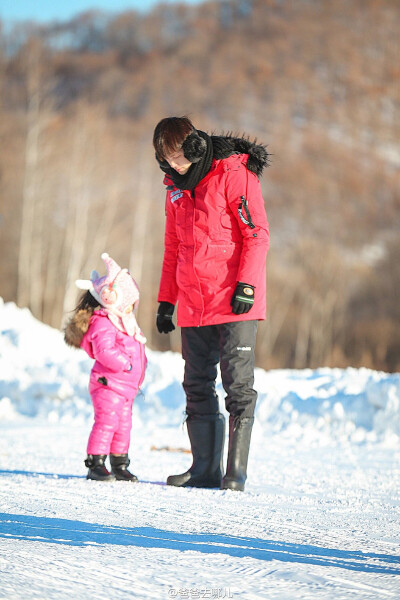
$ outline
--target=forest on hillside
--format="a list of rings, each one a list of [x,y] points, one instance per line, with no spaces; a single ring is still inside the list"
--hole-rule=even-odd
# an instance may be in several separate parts
[[[163,116],[188,114],[199,129],[212,133],[244,133],[266,144],[272,160],[261,181],[270,226],[271,246],[267,261],[268,319],[259,326],[257,365],[263,368],[361,366],[390,371],[400,371],[400,37],[400,2],[393,0],[212,0],[197,5],[161,4],[148,13],[126,12],[111,16],[100,12],[83,13],[71,21],[47,24],[21,23],[12,27],[0,22],[0,296],[30,310],[39,319],[59,329],[78,298],[74,280],[88,277],[92,268],[104,269],[99,255],[105,250],[131,271],[140,286],[142,299],[138,319],[152,349],[180,350],[179,331],[163,337],[155,329],[156,300],[163,252],[164,188],[151,143],[154,126]]]

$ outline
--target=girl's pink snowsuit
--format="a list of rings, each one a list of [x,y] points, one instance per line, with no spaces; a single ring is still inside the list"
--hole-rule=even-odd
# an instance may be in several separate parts
[[[119,330],[109,319],[106,312],[101,309],[95,311],[90,320],[89,328],[82,341],[81,346],[95,362],[91,371],[89,388],[94,408],[94,424],[88,440],[87,453],[92,455],[127,454],[129,449],[132,423],[132,409],[133,401],[143,380],[147,361],[145,354],[144,344],[134,338]]]

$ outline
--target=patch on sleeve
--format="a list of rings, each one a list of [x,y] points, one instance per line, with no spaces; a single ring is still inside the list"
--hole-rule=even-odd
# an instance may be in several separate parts
[[[248,202],[245,197],[246,196],[241,196],[241,198],[242,202],[240,203],[238,207],[238,211],[239,217],[244,224],[248,225],[251,229],[252,229],[256,228],[252,220],[248,206]],[[247,219],[244,217],[242,208],[244,208],[245,214],[246,212]]]

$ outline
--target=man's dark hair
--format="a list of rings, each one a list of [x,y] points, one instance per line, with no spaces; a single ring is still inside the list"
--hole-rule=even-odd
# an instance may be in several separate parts
[[[182,117],[168,117],[163,119],[156,125],[153,136],[153,144],[158,161],[164,162],[168,155],[180,150],[184,141],[195,129],[191,121],[186,115]]]

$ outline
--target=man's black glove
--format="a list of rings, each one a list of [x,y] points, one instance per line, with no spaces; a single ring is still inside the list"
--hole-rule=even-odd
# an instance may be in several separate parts
[[[175,327],[172,321],[172,317],[173,315],[175,306],[169,302],[163,301],[159,304],[157,315],[156,325],[159,333],[168,333],[174,330]]]
[[[254,287],[245,283],[239,282],[237,285],[234,293],[231,300],[232,312],[237,315],[249,312],[253,305],[254,301]]]

